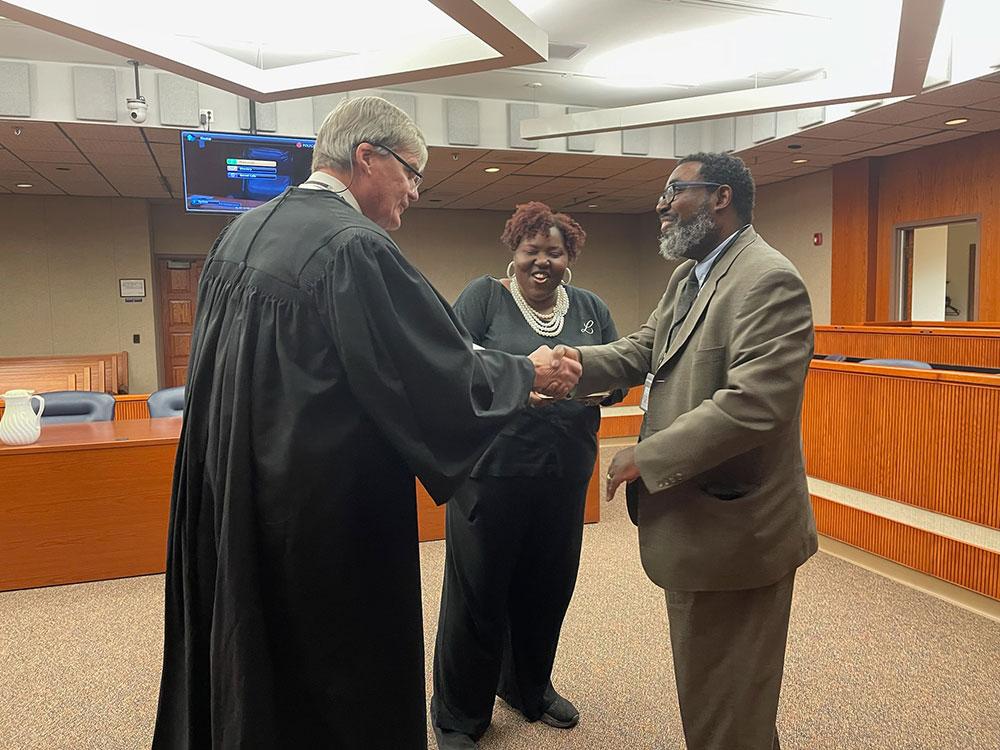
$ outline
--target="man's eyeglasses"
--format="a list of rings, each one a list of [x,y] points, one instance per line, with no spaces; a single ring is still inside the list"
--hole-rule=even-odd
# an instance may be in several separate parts
[[[384,150],[395,159],[408,171],[410,180],[414,188],[418,188],[424,179],[422,173],[408,163],[391,149],[379,143],[371,143],[371,145]]]
[[[670,204],[679,192],[692,187],[703,187],[716,189],[722,186],[722,183],[698,181],[677,181],[669,184],[660,196],[659,203]]]

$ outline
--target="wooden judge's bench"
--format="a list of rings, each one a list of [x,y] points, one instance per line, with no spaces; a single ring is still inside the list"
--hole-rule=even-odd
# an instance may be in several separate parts
[[[115,421],[46,425],[38,442],[28,446],[0,446],[0,575],[0,591],[98,580],[164,572],[170,489],[181,424],[181,418],[128,418],[142,414],[144,396],[118,396]],[[445,506],[437,506],[417,482],[419,540],[443,539]],[[602,486],[596,464],[588,492],[585,521],[599,521]],[[633,415],[613,424],[611,430],[639,430],[633,406],[617,407],[617,413]]]

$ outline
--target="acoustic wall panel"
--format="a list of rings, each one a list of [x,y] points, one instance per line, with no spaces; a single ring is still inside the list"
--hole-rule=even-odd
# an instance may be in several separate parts
[[[674,155],[679,157],[684,156],[701,151],[701,124],[696,122],[691,123],[679,123],[674,126]]]
[[[509,144],[510,148],[533,149],[538,149],[538,143],[521,139],[520,130],[521,120],[538,118],[538,108],[537,104],[515,103],[507,103]]]
[[[312,98],[313,112],[313,123],[314,133],[318,133],[322,123],[328,114],[334,110],[341,100],[345,98],[345,94],[332,94],[316,96]]]
[[[761,113],[752,116],[752,139],[754,143],[759,143],[776,137],[776,113]]]
[[[404,111],[415,123],[416,121],[416,116],[417,102],[416,97],[412,95],[389,92],[382,92],[380,96]]]
[[[576,152],[594,152],[596,149],[596,134],[587,134],[589,135],[567,136],[567,151]],[[587,111],[589,111],[593,108],[582,107],[566,106],[566,113],[570,114]]]
[[[648,127],[641,129],[621,130],[621,148],[622,154],[633,155],[648,155],[650,146],[650,135]]]
[[[171,126],[196,127],[200,126],[199,111],[199,98],[198,83],[175,75],[164,73],[157,73],[157,79],[158,99],[157,103],[159,112],[160,124]]]
[[[78,119],[107,122],[116,122],[118,108],[117,75],[113,68],[82,66],[73,66],[73,79],[75,114]]]
[[[735,148],[735,118],[725,118],[716,120],[711,123],[711,129],[713,149],[718,152],[732,152]]]
[[[454,145],[477,146],[480,142],[479,102],[475,100],[445,98],[444,103],[445,135],[447,143]]]
[[[796,111],[796,123],[799,128],[803,128],[823,123],[825,120],[825,106],[802,109]]]
[[[0,115],[6,116],[27,117],[31,116],[30,75],[30,65],[25,63],[0,61]]]
[[[258,103],[255,106],[256,128],[258,132],[277,132],[277,124],[276,103]],[[242,97],[238,97],[239,115],[239,129],[244,130],[250,130],[250,118],[249,99]]]

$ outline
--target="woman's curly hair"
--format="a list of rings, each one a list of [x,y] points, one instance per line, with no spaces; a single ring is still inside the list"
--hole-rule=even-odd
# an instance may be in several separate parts
[[[539,233],[548,234],[552,227],[556,227],[562,235],[569,261],[575,261],[586,240],[586,234],[577,222],[566,214],[553,212],[549,206],[541,202],[533,201],[528,203],[517,205],[514,213],[507,221],[500,239],[512,253],[524,238],[533,237]]]

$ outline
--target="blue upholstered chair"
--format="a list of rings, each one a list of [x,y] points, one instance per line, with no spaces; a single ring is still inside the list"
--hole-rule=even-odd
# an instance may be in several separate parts
[[[39,394],[45,399],[45,406],[41,421],[43,425],[80,422],[111,421],[114,417],[115,401],[114,397],[106,393],[85,391],[67,390]]]
[[[174,417],[183,415],[185,389],[183,385],[159,390],[153,393],[148,397],[147,404],[151,418]]]
[[[857,364],[909,368],[920,369],[924,369],[928,370],[933,369],[930,364],[925,362],[905,359],[866,359],[861,361]]]

